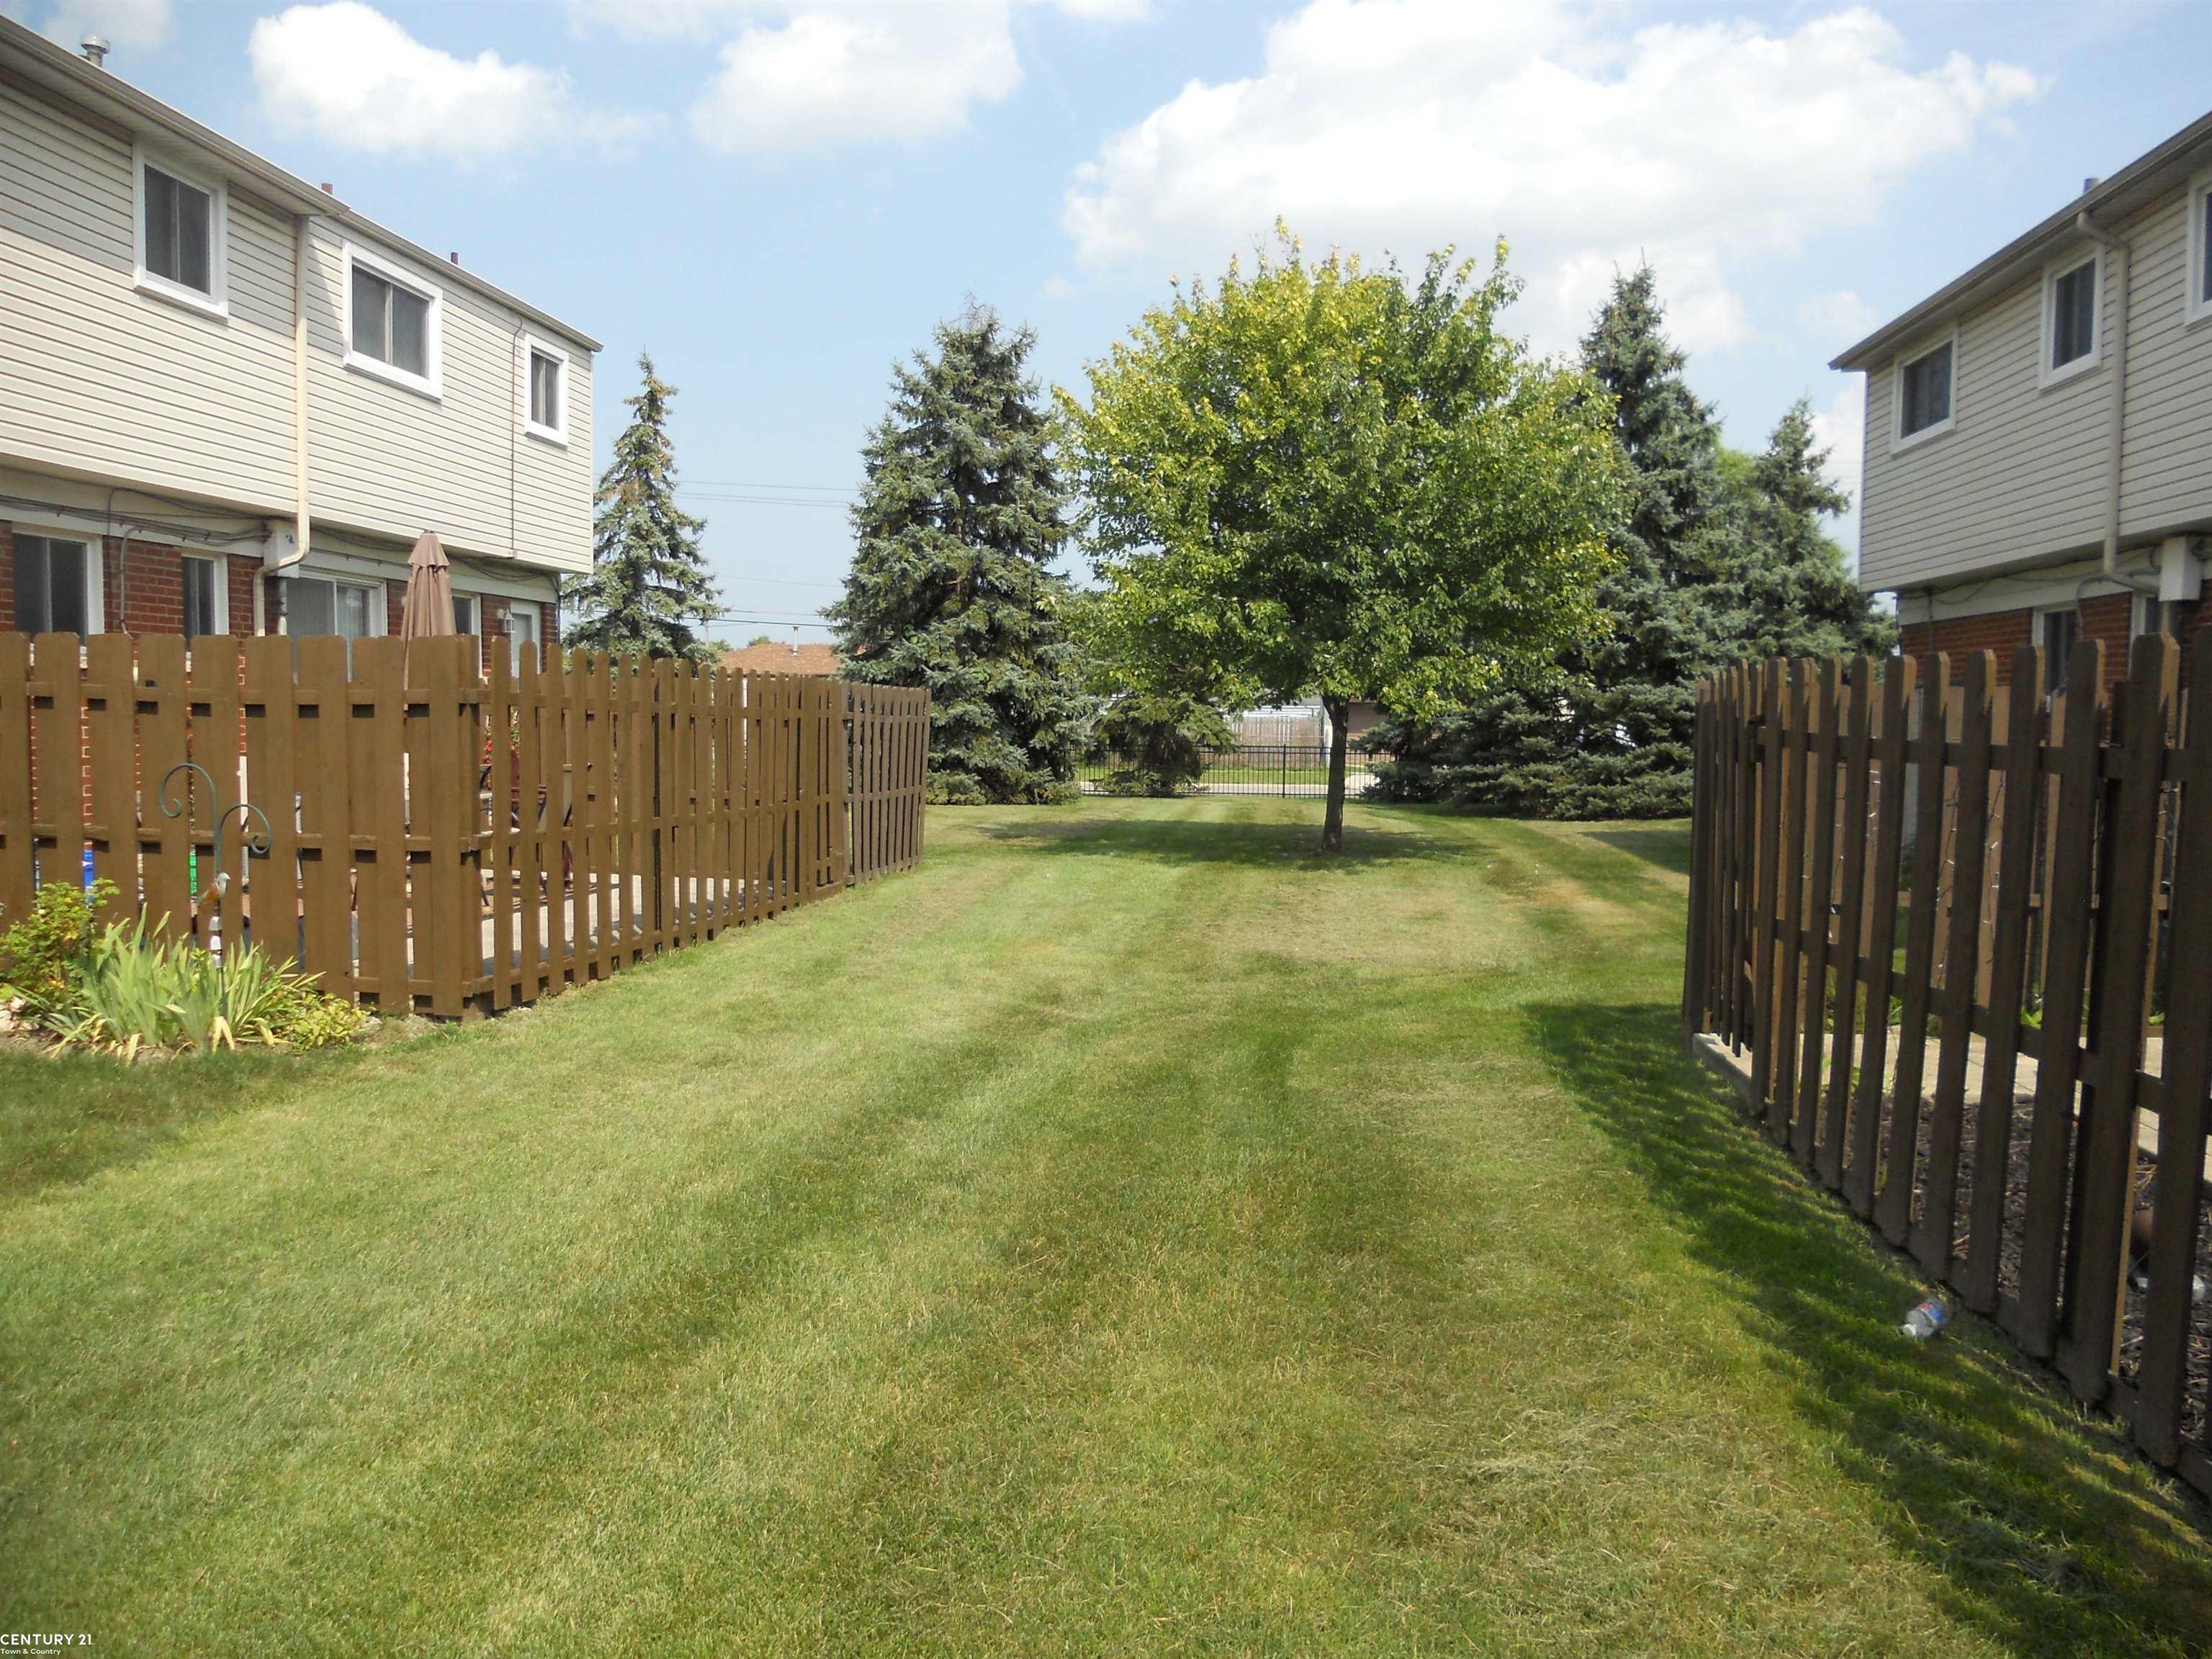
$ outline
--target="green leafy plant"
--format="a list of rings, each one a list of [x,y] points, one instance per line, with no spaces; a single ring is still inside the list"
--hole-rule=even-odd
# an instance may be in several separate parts
[[[56,882],[39,890],[29,913],[14,921],[0,937],[0,993],[21,1001],[26,1021],[40,1024],[46,1013],[64,1007],[98,932],[97,911],[115,897],[114,884],[102,879],[88,889]]]
[[[94,913],[114,895],[112,884],[101,883],[85,891],[57,884],[40,890],[31,913],[0,937],[6,975],[0,991],[21,1001],[23,1022],[58,1039],[58,1053],[78,1047],[133,1058],[143,1050],[235,1048],[241,1038],[276,1047],[319,1047],[349,1040],[366,1023],[361,1010],[314,989],[314,976],[289,972],[256,946],[236,950],[220,961],[187,939],[149,938],[143,917],[99,926]]]

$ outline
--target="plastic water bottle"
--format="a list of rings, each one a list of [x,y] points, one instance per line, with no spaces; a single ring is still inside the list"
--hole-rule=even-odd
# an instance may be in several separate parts
[[[1919,1303],[1909,1311],[1899,1328],[1902,1334],[1917,1341],[1927,1341],[1941,1333],[1948,1323],[1949,1315],[1943,1303],[1932,1298]]]

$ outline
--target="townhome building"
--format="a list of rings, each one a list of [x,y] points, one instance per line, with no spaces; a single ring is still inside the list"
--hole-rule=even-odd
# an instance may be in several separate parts
[[[1859,580],[1867,589],[1895,594],[1905,651],[1927,661],[1936,653],[1995,649],[2002,677],[2014,647],[2033,641],[2060,664],[2078,637],[2106,640],[2108,673],[2121,676],[2130,636],[2160,629],[2183,636],[2212,623],[2203,587],[2208,536],[2212,536],[2212,115],[2205,116],[2107,179],[2087,180],[2077,198],[1835,358],[1832,367],[1867,375]]]
[[[107,67],[97,41],[75,54],[0,15],[0,630],[372,636],[398,630],[408,550],[422,531],[436,532],[452,561],[456,630],[482,637],[483,656],[556,640],[558,579],[591,565],[592,338],[474,273],[358,214],[327,185],[313,185],[131,85]]]

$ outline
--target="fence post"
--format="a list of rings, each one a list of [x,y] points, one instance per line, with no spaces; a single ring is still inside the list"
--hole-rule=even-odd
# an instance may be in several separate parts
[[[2068,1235],[2071,1268],[2066,1297],[2069,1341],[2060,1358],[2078,1399],[2097,1401],[2106,1393],[2123,1300],[2136,1155],[2136,1078],[2142,1061],[2153,928],[2154,854],[2178,664],[2174,641],[2161,634],[2135,641],[2117,754],[2124,767],[2110,799],[2100,849],[2103,866],[2088,1043],[2093,1066],[2085,1079],[2073,1210],[2077,1224]]]
[[[33,893],[32,820],[30,643],[26,635],[0,632],[0,927],[11,924],[28,912]]]
[[[2100,723],[2105,707],[2104,648],[2100,641],[2078,641],[2069,660],[2046,907],[2048,946],[2027,1190],[2023,1210],[2015,1336],[2033,1358],[2051,1358],[2056,1335],[2059,1268],[2089,947],[2092,863],[2100,782]]]
[[[2139,1403],[2134,1427],[2137,1442],[2154,1461],[2171,1466],[2179,1455],[2179,1420],[2189,1342],[2196,1252],[2202,1206],[2200,1174],[2204,1158],[2208,1088],[2212,1088],[2212,1021],[2202,1014],[2212,1003],[2212,632],[2198,632],[2194,646],[2185,750],[2178,755],[2172,774],[2184,791],[2175,863],[2166,999],[2169,1012],[2161,1071],[2164,1092],[2158,1123],[2158,1155]],[[2198,1017],[2175,1019],[2174,1009],[2197,1009]]]
[[[2042,656],[2039,648],[2025,645],[2014,654],[2006,714],[2001,824],[1983,1078],[1976,1126],[1973,1188],[1969,1194],[1968,1257],[1958,1283],[1969,1307],[1992,1312],[1998,1304],[1998,1282],[2004,1201],[2008,1182],[2014,1088],[2026,981],[2027,929],[2042,787]]]

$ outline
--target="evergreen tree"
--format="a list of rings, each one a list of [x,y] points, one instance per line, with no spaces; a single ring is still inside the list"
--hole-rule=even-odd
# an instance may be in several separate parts
[[[1670,815],[1687,810],[1697,678],[1738,654],[1725,587],[1738,521],[1723,468],[1717,422],[1683,377],[1686,356],[1666,338],[1654,273],[1648,264],[1620,278],[1583,344],[1583,367],[1614,401],[1613,437],[1630,470],[1629,511],[1609,537],[1616,563],[1597,593],[1612,626],[1595,643],[1561,659],[1556,674],[1529,676],[1437,721],[1390,723],[1372,741],[1395,757],[1381,769],[1379,792],[1402,799],[1443,799],[1521,815],[1576,817]]]
[[[705,633],[707,621],[720,607],[720,595],[698,547],[705,521],[681,512],[675,501],[676,469],[665,428],[667,404],[676,390],[658,380],[648,355],[640,354],[641,392],[625,401],[635,414],[614,446],[613,459],[599,482],[595,499],[593,568],[590,574],[565,580],[561,602],[580,614],[567,631],[568,644],[584,649],[703,660],[714,653]]]
[[[1764,453],[1751,463],[1743,495],[1747,532],[1740,544],[1731,608],[1741,616],[1739,648],[1742,655],[1755,657],[1886,653],[1896,641],[1895,621],[1857,586],[1842,549],[1820,529],[1820,517],[1847,510],[1850,495],[1826,477],[1829,453],[1815,447],[1808,403],[1801,398],[1778,422]]]
[[[1074,653],[1059,614],[1070,585],[1049,567],[1069,533],[1063,520],[1066,500],[1050,449],[1050,426],[1023,367],[1036,342],[1030,329],[1007,330],[991,309],[971,303],[963,315],[936,327],[934,351],[894,368],[891,404],[865,447],[866,484],[852,517],[858,544],[842,600],[830,609],[848,678],[877,684],[927,686],[932,693],[931,799],[957,803],[1047,801],[1066,794],[1089,703],[1076,683]]]

